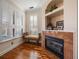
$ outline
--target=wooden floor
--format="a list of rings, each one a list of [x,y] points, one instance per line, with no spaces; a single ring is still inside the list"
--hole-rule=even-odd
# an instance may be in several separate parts
[[[9,52],[4,55],[0,57],[0,59],[59,59],[55,54],[51,53],[44,49],[39,46],[35,46],[37,45],[22,43],[24,44],[22,44]]]

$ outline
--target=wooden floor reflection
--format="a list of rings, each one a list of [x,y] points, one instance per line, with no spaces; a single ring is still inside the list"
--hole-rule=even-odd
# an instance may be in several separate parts
[[[57,56],[52,53],[51,53],[44,49],[39,46],[33,45],[34,44],[29,44],[23,43],[25,44],[22,44],[9,52],[4,55],[0,57],[0,59],[59,59]]]

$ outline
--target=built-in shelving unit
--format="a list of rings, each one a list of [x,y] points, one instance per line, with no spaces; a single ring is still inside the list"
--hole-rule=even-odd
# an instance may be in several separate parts
[[[46,30],[64,30],[64,7],[63,0],[52,0],[48,5],[45,12],[45,26]]]

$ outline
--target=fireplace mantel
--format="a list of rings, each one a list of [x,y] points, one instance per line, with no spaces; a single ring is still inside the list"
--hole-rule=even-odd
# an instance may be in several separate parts
[[[73,59],[73,32],[66,32],[54,31],[43,31],[42,34],[42,47],[45,48],[45,35],[47,35],[59,38],[64,39],[64,59]]]

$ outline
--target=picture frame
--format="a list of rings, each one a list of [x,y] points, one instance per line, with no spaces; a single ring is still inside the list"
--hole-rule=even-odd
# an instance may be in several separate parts
[[[64,28],[64,20],[60,21],[57,21],[56,24],[56,28],[59,30],[63,30]]]

